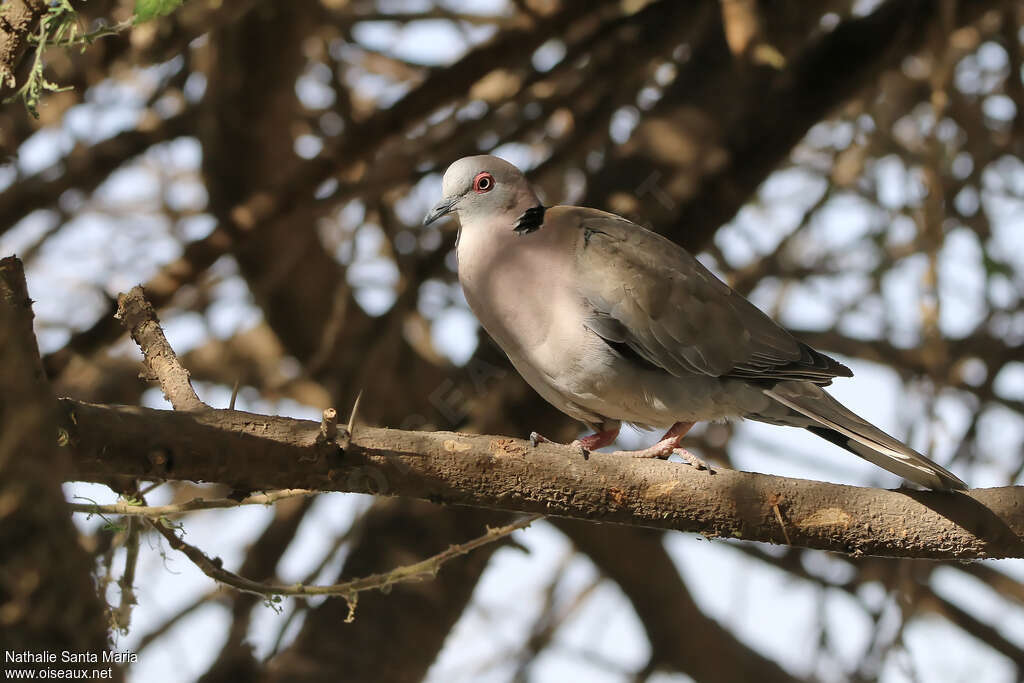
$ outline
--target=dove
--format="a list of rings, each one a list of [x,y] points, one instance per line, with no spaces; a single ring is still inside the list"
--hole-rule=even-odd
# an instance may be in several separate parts
[[[967,489],[963,480],[853,413],[824,390],[836,377],[852,377],[851,369],[800,341],[724,283],[677,243],[619,216],[596,209],[572,206],[544,207],[520,170],[510,162],[486,154],[462,158],[449,166],[442,179],[442,198],[424,218],[424,226],[453,213],[460,223],[456,249],[458,276],[468,305],[523,378],[543,399],[595,432],[571,444],[585,453],[613,443],[623,423],[667,432],[653,447],[624,453],[640,457],[668,458],[673,452],[688,456],[679,443],[694,423],[742,418],[778,425],[803,428],[911,482],[935,490]]]

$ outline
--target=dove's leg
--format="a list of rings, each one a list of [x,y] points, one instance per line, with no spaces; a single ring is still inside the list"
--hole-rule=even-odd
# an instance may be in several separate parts
[[[679,447],[679,443],[688,431],[692,428],[695,423],[689,422],[676,422],[655,445],[645,449],[634,451],[618,451],[612,454],[643,458],[653,458],[666,459],[674,452],[684,450]]]
[[[608,445],[615,441],[618,435],[620,428],[619,423],[612,423],[613,426],[607,424],[601,426],[611,426],[611,428],[599,430],[592,434],[573,441],[568,445],[580,451],[585,455],[592,451]],[[535,446],[539,443],[557,443],[533,431],[530,436],[531,443]]]

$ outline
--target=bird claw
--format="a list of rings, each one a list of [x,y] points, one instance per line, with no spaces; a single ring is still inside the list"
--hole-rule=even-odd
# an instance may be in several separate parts
[[[567,445],[573,449],[586,460],[589,458],[590,451],[584,444],[581,440],[577,439]]]
[[[715,471],[704,461],[700,458],[694,455],[685,449],[681,448],[676,448],[672,451],[681,457],[685,461],[697,470],[705,470],[710,474],[715,474]]]
[[[585,460],[588,459],[591,451],[584,441],[578,439],[568,444],[562,444],[551,440],[536,432],[531,432],[529,439],[530,443],[534,447],[541,443],[549,443],[557,445],[563,445],[574,450],[577,454],[582,456]]]

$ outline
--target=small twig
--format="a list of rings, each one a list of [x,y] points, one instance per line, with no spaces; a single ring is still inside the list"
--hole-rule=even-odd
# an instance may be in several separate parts
[[[123,633],[128,632],[130,625],[132,608],[137,602],[134,590],[134,584],[139,548],[140,531],[141,526],[139,521],[129,517],[125,546],[126,553],[124,571],[118,582],[121,594],[119,607],[113,612],[114,627]]]
[[[181,365],[160,327],[155,311],[146,299],[142,287],[136,285],[128,294],[119,294],[117,316],[143,352],[145,362],[151,374],[158,379],[164,394],[175,410],[189,411],[208,410],[207,406],[200,400],[191,384],[188,371]]]
[[[447,561],[505,537],[517,530],[523,529],[544,516],[539,514],[525,517],[511,524],[495,528],[490,528],[481,536],[462,544],[453,545],[441,552],[417,563],[396,568],[390,571],[331,585],[310,586],[299,583],[291,585],[279,585],[256,582],[223,569],[219,559],[212,559],[200,550],[182,540],[173,529],[166,526],[160,521],[149,520],[150,524],[166,539],[172,548],[184,553],[204,574],[218,582],[242,591],[268,598],[279,596],[307,596],[322,595],[343,597],[349,602],[351,619],[354,611],[357,593],[374,589],[386,589],[394,584],[432,579]]]
[[[575,552],[569,551],[562,559],[552,581],[544,592],[542,604],[546,606],[537,617],[529,631],[529,636],[519,651],[510,655],[500,654],[494,665],[511,660],[517,660],[514,681],[524,681],[529,679],[530,669],[537,660],[538,654],[550,646],[556,634],[579,610],[599,587],[606,581],[607,577],[599,573],[581,590],[573,595],[572,599],[567,604],[557,598],[565,588],[564,580],[568,566],[577,557]]]
[[[122,531],[111,531],[113,536],[98,561],[100,569],[97,572],[98,595],[105,596],[107,588],[113,581],[113,561],[115,552],[118,545],[118,539]]]
[[[320,427],[320,435],[318,440],[322,443],[334,443],[337,438],[337,411],[331,407],[323,411],[322,415],[322,419]]]
[[[72,512],[103,515],[110,514],[155,518],[175,515],[198,510],[231,508],[247,505],[269,505],[280,500],[300,496],[315,496],[318,492],[305,489],[285,489],[252,495],[239,500],[227,498],[210,499],[196,498],[184,503],[159,506],[136,505],[126,501],[121,501],[111,504],[69,503],[68,505]]]

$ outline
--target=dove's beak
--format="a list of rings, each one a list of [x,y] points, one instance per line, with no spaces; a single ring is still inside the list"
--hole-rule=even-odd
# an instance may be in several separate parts
[[[423,222],[423,226],[427,226],[453,211],[458,198],[442,198],[431,210],[424,218]]]

